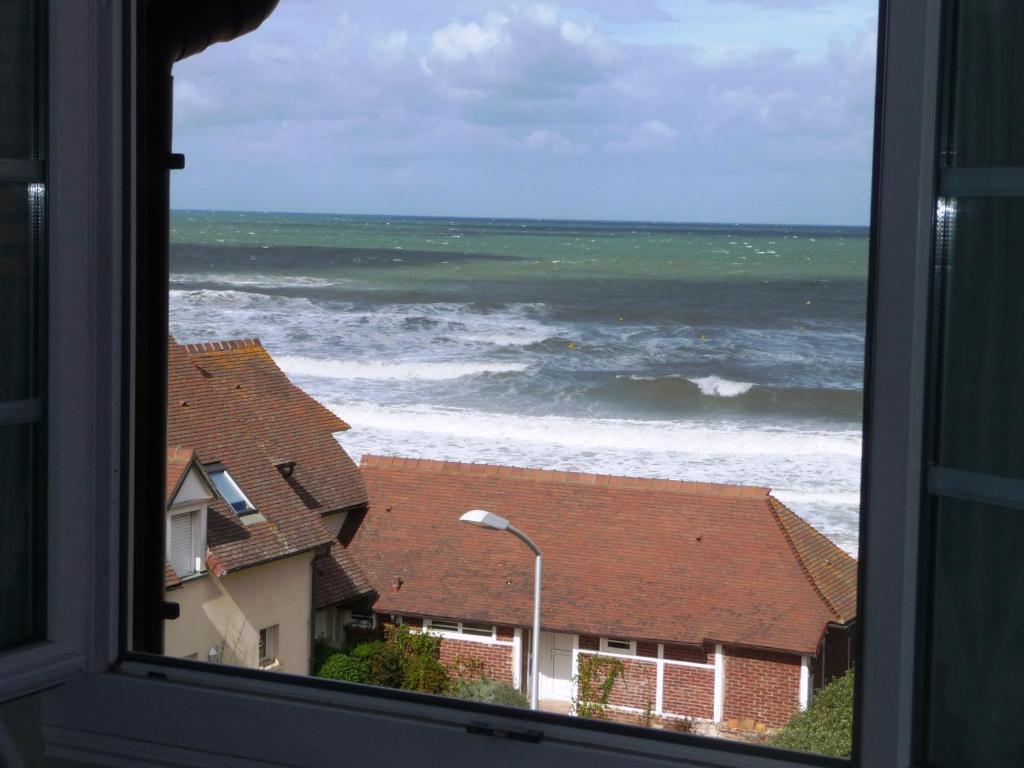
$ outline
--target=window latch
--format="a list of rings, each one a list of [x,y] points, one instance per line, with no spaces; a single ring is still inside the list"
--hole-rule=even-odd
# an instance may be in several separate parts
[[[471,723],[466,726],[467,733],[478,735],[491,736],[516,741],[532,743],[537,743],[541,742],[544,736],[543,732],[530,730],[521,731],[497,728],[485,723]]]
[[[185,167],[185,155],[181,153],[171,153],[168,158],[168,168],[171,170],[183,170]]]
[[[161,617],[165,620],[175,620],[179,618],[180,614],[180,605],[175,602],[162,602]]]

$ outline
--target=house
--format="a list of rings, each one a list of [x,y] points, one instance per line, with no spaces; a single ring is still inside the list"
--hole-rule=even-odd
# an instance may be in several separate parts
[[[364,455],[361,465],[370,505],[342,529],[342,537],[380,595],[372,610],[386,620],[409,624],[440,634],[443,662],[466,656],[481,660],[489,677],[526,687],[533,593],[533,555],[512,537],[457,523],[463,511],[480,507],[506,517],[536,542],[544,554],[540,649],[540,699],[569,702],[581,657],[601,653],[620,658],[625,672],[608,699],[612,710],[627,720],[647,711],[665,721],[683,717],[777,728],[808,701],[815,686],[851,664],[849,635],[856,613],[856,561],[762,488],[621,477]]]
[[[347,514],[366,508],[366,494],[359,470],[332,436],[349,426],[290,382],[257,339],[182,345],[169,341],[166,563],[165,600],[179,604],[180,617],[165,623],[165,654],[307,675],[315,633],[334,640],[341,631],[347,609],[372,595],[372,586],[336,538]]]

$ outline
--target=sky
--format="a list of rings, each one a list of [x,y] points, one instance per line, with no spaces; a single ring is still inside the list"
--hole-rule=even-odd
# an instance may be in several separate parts
[[[179,63],[175,68],[175,150],[187,154],[187,168],[173,175],[172,203],[175,208],[370,214],[861,225],[869,219],[877,12],[875,0],[348,0],[284,0],[256,32]]]

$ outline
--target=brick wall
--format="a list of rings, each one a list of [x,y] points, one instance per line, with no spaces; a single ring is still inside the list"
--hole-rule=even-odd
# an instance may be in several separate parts
[[[443,638],[440,645],[440,661],[451,670],[455,665],[457,657],[480,660],[484,666],[484,675],[492,680],[512,684],[513,678],[512,674],[513,668],[512,663],[513,655],[511,646],[496,645],[480,642]]]
[[[599,638],[595,636],[588,636],[583,635],[579,636],[578,645],[579,649],[584,650],[591,650],[595,651],[599,650]]]
[[[770,727],[782,727],[799,708],[800,657],[796,655],[725,647],[725,688],[724,715],[727,720],[752,720],[754,724],[763,723]]]
[[[664,658],[673,660],[700,663],[714,664],[714,646],[705,647],[667,644],[664,647]]]
[[[663,690],[663,713],[709,719],[713,718],[714,686],[714,670],[665,664]]]
[[[633,707],[642,710],[649,706],[653,711],[656,701],[656,664],[627,659],[622,659],[623,667],[623,676],[615,682],[608,700],[609,705]]]

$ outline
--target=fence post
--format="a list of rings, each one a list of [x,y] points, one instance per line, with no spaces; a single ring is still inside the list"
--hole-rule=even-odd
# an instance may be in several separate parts
[[[663,715],[664,705],[664,673],[665,669],[664,658],[664,644],[660,643],[657,646],[656,687],[656,693],[655,714],[659,716]]]

